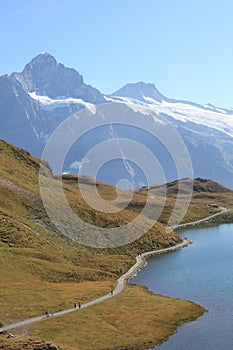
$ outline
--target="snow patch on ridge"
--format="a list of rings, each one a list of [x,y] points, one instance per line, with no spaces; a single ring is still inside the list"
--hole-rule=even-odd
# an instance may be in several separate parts
[[[141,101],[135,99],[124,97],[112,96],[114,97],[107,97],[105,96],[106,101],[111,102],[119,103],[123,103],[125,104],[135,112],[138,112],[146,116],[148,116],[153,117],[156,122],[164,125],[167,124],[155,111],[151,109],[151,105],[149,105]]]
[[[139,101],[131,98],[127,98],[123,97],[113,96],[111,99],[112,101],[120,103],[125,103],[136,112],[137,111],[146,115],[151,115],[153,116],[152,112],[156,113],[159,117],[153,119],[157,122],[162,122],[163,115],[167,115],[175,120],[185,123],[193,123],[198,125],[202,125],[222,132],[231,137],[233,137],[233,113],[232,109],[224,109],[208,105],[202,106],[192,104],[181,101],[167,101],[163,100],[160,102],[150,97],[144,96],[143,97],[146,102]]]
[[[203,125],[210,128],[213,128],[226,134],[233,138],[233,118],[232,111],[226,112],[226,110],[216,109],[211,110],[206,108],[180,102],[170,102],[162,101],[160,104],[156,103],[157,104],[150,105],[151,109],[160,114],[162,113],[167,115],[175,119],[186,123],[191,122],[199,125]]]
[[[45,96],[37,95],[36,92],[29,92],[28,94],[30,97],[38,102],[43,110],[49,111],[53,110],[57,108],[61,108],[68,107],[72,104],[76,104],[81,105],[87,108],[93,115],[96,113],[96,109],[95,105],[84,101],[84,100],[76,98],[67,98],[63,96],[58,96],[57,98],[53,99],[47,96]]]

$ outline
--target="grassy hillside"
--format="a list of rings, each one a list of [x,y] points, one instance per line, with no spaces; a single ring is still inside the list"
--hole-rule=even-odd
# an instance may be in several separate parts
[[[160,296],[148,291],[145,287],[136,287],[129,286],[121,294],[106,302],[84,310],[68,315],[63,319],[55,319],[51,320],[48,331],[46,322],[40,324],[31,330],[34,336],[41,336],[49,340],[53,339],[55,343],[59,344],[62,350],[70,350],[79,349],[88,350],[93,348],[96,350],[103,350],[107,349],[111,350],[136,349],[141,350],[150,348],[161,343],[174,333],[179,325],[188,321],[194,320],[204,312],[203,308],[193,303],[177,299]],[[74,325],[70,330],[70,324]]]
[[[126,271],[134,262],[134,257],[140,252],[173,245],[181,240],[176,232],[167,233],[164,225],[168,220],[177,196],[178,181],[166,185],[168,193],[166,204],[159,219],[148,232],[134,242],[113,249],[95,249],[79,244],[62,235],[49,220],[45,211],[39,194],[38,177],[40,160],[33,157],[27,152],[0,140],[0,234],[1,294],[0,321],[6,324],[42,314],[47,308],[56,311],[71,307],[74,301],[88,301],[110,291],[113,287],[118,276]],[[83,314],[82,338],[87,330],[91,335],[87,346],[82,343],[75,348],[76,340],[66,349],[81,349],[92,348],[91,340],[97,325],[110,336],[114,335],[111,318],[107,320],[104,314],[114,312],[114,324],[125,322],[133,327],[132,312],[137,312],[138,318],[147,317],[148,332],[143,339],[140,348],[150,342],[155,343],[167,337],[184,319],[195,317],[204,311],[187,302],[179,303],[181,317],[177,317],[177,311],[172,313],[172,319],[167,321],[164,313],[162,327],[166,333],[153,340],[153,332],[157,326],[155,314],[151,314],[149,310],[154,308],[159,299],[138,287],[133,287],[117,297],[125,312],[122,321],[114,300],[104,305],[104,311],[96,306],[93,310]],[[105,227],[117,227],[130,222],[141,213],[147,199],[148,188],[143,188],[134,192],[132,201],[116,214],[107,214],[93,209],[84,201],[80,192],[80,181],[92,197],[93,180],[84,176],[80,178],[66,175],[63,179],[63,185],[66,197],[72,208],[82,220],[96,226]],[[194,190],[192,200],[184,220],[186,222],[202,218],[220,210],[209,205],[213,203],[232,209],[226,216],[227,220],[232,221],[233,195],[231,191],[211,181],[198,179],[194,183]],[[61,340],[55,330],[59,331],[59,324],[63,319],[56,319],[50,327],[55,327],[52,333],[42,325],[34,326],[32,330],[22,330],[23,334],[35,334],[51,341],[55,340],[64,347],[65,338]],[[142,216],[142,220],[153,220],[154,214],[160,205],[160,195],[163,185],[154,186],[155,198],[149,199],[149,210],[148,217]],[[98,192],[106,200],[116,199],[116,188],[102,183],[97,183]],[[44,173],[51,182],[56,184],[58,177],[53,177],[48,164],[43,161]],[[115,349],[120,349],[131,341],[125,334],[117,340]],[[117,203],[121,209],[128,196],[127,191],[121,193],[120,199]],[[147,312],[143,313],[141,308],[135,307],[142,302],[142,298],[147,304]],[[167,315],[171,310],[177,301],[170,299],[166,309]],[[126,307],[131,297],[135,304],[131,309]],[[104,338],[98,349],[104,349]],[[72,316],[68,316],[68,322],[73,322]],[[137,329],[132,328],[133,335],[137,333]],[[74,327],[81,327],[79,324],[74,323]],[[4,339],[0,337],[0,346]],[[189,179],[181,180],[188,183]],[[93,196],[93,202],[97,199]]]
[[[186,207],[187,195],[191,187],[193,188],[190,204],[187,207],[187,211],[181,223],[184,223],[198,220],[220,211],[220,208],[211,206],[215,203],[220,207],[228,207],[229,209],[233,209],[233,192],[221,185],[211,180],[197,178],[193,182],[189,179],[184,179],[165,184],[166,185],[158,185],[152,186],[155,196],[157,195],[166,188],[167,193],[165,205],[159,220],[160,222],[165,224],[167,223],[175,204],[180,186],[181,192],[179,195],[181,206]],[[148,192],[148,188],[143,188],[138,191],[139,199]]]

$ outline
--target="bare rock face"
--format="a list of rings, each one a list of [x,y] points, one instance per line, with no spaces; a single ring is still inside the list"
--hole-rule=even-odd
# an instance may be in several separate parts
[[[12,79],[20,83],[24,90],[28,92],[36,92],[37,95],[47,96],[51,98],[64,97],[70,97],[81,98],[89,102],[97,102],[103,100],[102,94],[96,89],[88,85],[84,84],[83,77],[75,69],[66,67],[62,64],[57,62],[53,56],[47,53],[42,53],[31,60],[25,67],[21,73],[13,73],[11,76]]]
[[[57,62],[53,56],[47,53],[43,53],[32,59],[25,67],[21,73],[12,73],[10,76],[4,75],[0,77],[0,138],[29,151],[34,155],[40,157],[42,153],[47,138],[55,129],[60,123],[74,113],[85,107],[85,102],[90,103],[97,104],[104,101],[104,97],[98,90],[91,86],[84,83],[83,78],[75,69],[65,67],[63,64]],[[30,93],[34,93],[37,96],[45,96],[56,102],[56,98],[65,102],[48,110],[37,100],[31,97]],[[72,101],[67,103],[70,97]],[[80,102],[75,103],[75,99]]]
[[[11,143],[30,150],[34,155],[39,155],[42,149],[42,146],[39,139],[38,134],[34,125],[37,119],[40,118],[41,112],[37,104],[29,96],[18,82],[11,79],[8,75],[0,76],[0,138],[1,138]]]

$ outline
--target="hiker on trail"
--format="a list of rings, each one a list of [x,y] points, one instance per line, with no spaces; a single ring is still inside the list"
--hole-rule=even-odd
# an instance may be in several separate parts
[[[8,338],[16,338],[16,336],[11,333],[9,333],[7,337]]]
[[[79,301],[78,306],[80,310],[81,308],[81,303]]]
[[[112,297],[113,294],[113,290],[111,290],[111,292],[110,293]]]
[[[45,312],[46,317],[49,317],[49,311],[47,309]]]
[[[75,301],[74,306],[75,310],[77,307],[77,303]]]

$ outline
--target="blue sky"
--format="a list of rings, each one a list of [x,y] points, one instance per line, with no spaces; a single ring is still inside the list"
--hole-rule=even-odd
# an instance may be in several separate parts
[[[161,92],[168,97],[189,100],[205,104],[209,102],[222,107],[233,107],[232,87],[233,77],[233,0],[116,0],[8,0],[0,2],[1,58],[0,75],[14,71],[21,71],[26,63],[40,52],[48,52],[54,55],[57,60],[68,66],[76,68],[84,77],[85,82],[89,83],[105,93],[113,92],[128,82],[146,81],[154,83]]]

